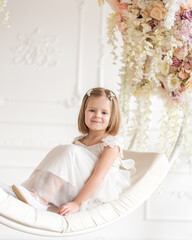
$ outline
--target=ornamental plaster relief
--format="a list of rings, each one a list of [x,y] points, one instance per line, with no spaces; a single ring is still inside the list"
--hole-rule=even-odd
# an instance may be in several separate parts
[[[180,200],[184,199],[188,199],[192,201],[192,191],[172,191],[171,193],[173,197],[175,197]]]
[[[192,177],[190,173],[189,173],[189,169],[182,173],[177,173],[175,172],[169,173],[165,180],[161,185],[157,191],[147,200],[146,204],[145,215],[145,219],[148,221],[181,221],[188,222],[192,221],[192,203],[191,205],[192,197],[191,185]]]
[[[17,40],[16,46],[12,47],[13,54],[14,54],[12,61],[15,64],[30,66],[32,65],[36,66],[45,67],[55,67],[59,66],[60,62],[57,58],[58,55],[62,54],[62,51],[58,49],[56,45],[58,40],[56,36],[44,34],[40,28],[37,28],[32,31],[33,32],[18,34],[16,38]]]
[[[15,46],[10,48],[13,55],[12,60],[13,64],[19,65],[30,66],[55,68],[61,66],[61,60],[58,56],[63,54],[64,50],[59,49],[57,43],[62,41],[57,36],[51,35],[47,35],[39,26],[32,31],[27,33],[17,34],[16,37],[17,41]],[[77,41],[76,64],[75,63],[76,73],[75,81],[72,87],[72,92],[69,98],[46,99],[28,98],[20,96],[15,97],[15,96],[0,95],[0,105],[15,103],[21,104],[26,103],[32,103],[40,105],[59,105],[65,108],[70,108],[74,107],[78,105],[81,99],[82,95],[82,70],[83,60],[82,56],[83,34],[83,24],[85,24],[83,19],[85,10],[85,0],[76,0],[78,11],[78,17],[77,26],[78,32]]]

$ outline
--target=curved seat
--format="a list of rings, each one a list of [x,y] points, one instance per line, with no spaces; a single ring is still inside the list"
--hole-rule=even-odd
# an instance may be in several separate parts
[[[155,190],[167,174],[170,168],[170,164],[165,155],[160,153],[124,151],[125,158],[131,158],[135,160],[136,168],[136,172],[132,177],[132,185],[127,191],[123,192],[117,200],[107,203],[90,210],[79,212],[65,216],[60,216],[51,209],[53,211],[46,211],[46,212],[37,210],[13,197],[9,195],[0,188],[0,223],[23,232],[44,236],[61,236],[78,235],[96,230],[116,221],[130,213],[145,201]]]

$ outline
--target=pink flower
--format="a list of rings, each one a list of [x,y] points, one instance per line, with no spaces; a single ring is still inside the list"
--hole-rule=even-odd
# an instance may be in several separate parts
[[[190,62],[184,62],[183,67],[184,69],[189,70],[192,68]]]
[[[181,16],[180,14],[181,18],[182,19],[186,19],[190,21],[192,21],[192,10],[188,10],[181,12]]]
[[[176,34],[179,39],[180,39],[184,42],[188,44],[192,44],[192,21],[190,21],[186,19],[184,20],[182,20],[181,23],[181,28],[178,30]]]
[[[188,73],[184,70],[180,70],[182,71],[179,71],[177,75],[180,79],[185,80],[189,77],[189,73]]]
[[[181,21],[181,18],[180,11],[177,11],[175,14],[175,24]]]
[[[188,52],[188,50],[186,46],[181,46],[183,47],[179,47],[175,50],[174,55],[177,59],[182,60],[187,56]]]
[[[179,67],[181,65],[182,61],[175,57],[172,58],[172,62],[171,66],[175,67]]]
[[[117,26],[119,30],[122,34],[125,34],[127,30],[127,27],[124,27],[126,26],[122,24],[125,20],[123,16],[120,14],[118,15]]]
[[[172,73],[176,71],[178,71],[178,67],[172,66],[171,64],[169,71]]]
[[[118,2],[117,4],[119,12],[123,12],[122,11],[127,9],[129,4],[125,3],[122,3]]]

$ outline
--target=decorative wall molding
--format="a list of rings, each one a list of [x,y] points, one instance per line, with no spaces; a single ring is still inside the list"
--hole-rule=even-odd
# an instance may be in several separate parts
[[[192,201],[192,191],[173,191],[172,190],[171,195],[179,200],[186,199],[188,199]]]
[[[190,190],[172,190],[169,185],[169,189],[162,189],[166,186],[160,186],[160,188],[146,201],[145,206],[145,221],[154,221],[165,222],[169,221],[174,222],[191,222],[192,220],[192,209],[191,205],[192,197],[192,191]]]
[[[0,105],[11,104],[13,103],[24,104],[28,103],[29,104],[31,103],[41,105],[58,105],[62,106],[66,108],[70,108],[76,106],[77,106],[78,102],[79,104],[81,99],[81,95],[78,90],[77,92],[77,88],[76,84],[71,97],[72,98],[66,99],[59,98],[57,99],[39,99],[22,97],[16,96],[18,97],[8,96],[0,96]]]
[[[65,123],[51,122],[37,121],[39,122],[31,121],[32,122],[28,121],[23,121],[9,120],[3,121],[5,120],[0,120],[0,124],[8,125],[12,124],[10,125],[18,126],[16,125],[25,126],[39,126],[48,127],[46,126],[53,127],[60,127],[71,128],[75,128],[78,126],[74,123]]]
[[[192,216],[189,217],[185,216],[184,217],[178,216],[176,217],[175,215],[174,217],[170,215],[171,216],[160,217],[162,216],[155,216],[155,217],[151,215],[151,212],[150,205],[148,202],[147,205],[146,211],[147,211],[145,218],[145,221],[150,221],[157,222],[155,221],[162,222],[173,222],[171,223],[176,222],[192,222]]]
[[[191,173],[192,169],[192,164],[191,159],[186,158],[181,156],[178,156],[178,157],[175,161],[173,165],[172,170],[174,173],[178,175]]]
[[[85,9],[85,0],[76,0],[76,1],[78,5],[78,28],[77,47],[77,51],[76,74],[76,78],[75,87],[71,101],[65,102],[65,106],[66,105],[69,107],[73,106],[79,103],[81,99],[82,91],[81,92],[82,82],[82,68],[83,60],[82,62],[83,44],[83,17]]]
[[[26,34],[18,34],[18,38],[19,44],[11,49],[16,54],[13,58],[13,63],[18,64],[25,64],[26,66],[30,65],[41,66],[56,67],[60,64],[59,60],[56,60],[57,55],[63,53],[59,50],[56,50],[56,45],[57,39],[55,36],[42,34],[41,28],[36,28],[32,33]],[[45,104],[51,104],[60,105],[66,108],[70,108],[76,106],[80,103],[82,95],[82,66],[83,62],[82,58],[83,48],[83,20],[85,8],[85,0],[76,0],[77,5],[78,9],[78,19],[77,23],[78,27],[77,47],[76,74],[74,86],[73,91],[70,98],[66,99],[55,99],[51,100],[47,99],[46,100],[38,99],[27,98],[7,96],[0,96],[0,105],[8,104],[13,103],[24,103]]]
[[[47,139],[49,140],[38,140],[34,138],[35,139],[25,139],[21,138],[15,139],[7,138],[5,139],[0,139],[0,148],[9,148],[13,149],[32,150],[45,150],[50,149],[58,145],[63,144],[67,144],[72,140],[67,138],[53,140]]]
[[[104,36],[106,30],[105,27],[105,23],[106,15],[104,11],[105,8],[103,6],[100,10],[100,15],[99,20],[100,18],[99,29],[99,36],[98,40],[99,48],[98,65],[97,82],[98,86],[99,86],[103,87],[104,83],[103,79],[104,75],[103,73],[104,69],[103,68],[104,64],[103,63],[105,55],[104,52],[105,52],[105,48],[106,38]]]
[[[39,28],[35,28],[31,33],[25,34],[18,34],[17,38],[18,44],[14,47],[11,49],[15,54],[15,55],[12,60],[14,64],[23,64],[27,66],[35,65],[36,66],[41,66],[56,67],[61,63],[57,60],[57,56],[62,53],[59,49],[58,51],[55,45],[56,45],[57,39],[55,36],[51,35],[47,35],[43,34],[41,29]]]

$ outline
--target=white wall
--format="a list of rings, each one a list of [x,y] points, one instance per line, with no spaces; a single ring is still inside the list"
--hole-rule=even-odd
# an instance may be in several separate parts
[[[15,183],[20,183],[27,178],[33,169],[50,149],[57,144],[70,142],[77,134],[77,115],[82,96],[90,87],[101,86],[117,91],[118,71],[117,67],[112,64],[112,57],[110,53],[110,48],[107,44],[106,31],[106,19],[109,9],[106,5],[102,10],[95,0],[8,0],[8,8],[11,17],[9,21],[11,28],[7,30],[1,23],[0,28],[0,134],[0,180],[10,184]],[[150,199],[138,209],[127,217],[103,230],[85,236],[81,236],[73,239],[85,239],[101,240],[116,239],[147,240],[181,240],[192,239],[192,192],[190,184],[192,177],[188,170],[188,164],[182,159],[183,164],[178,165],[169,175],[162,185]],[[44,239],[15,231],[0,225],[0,239]]]

